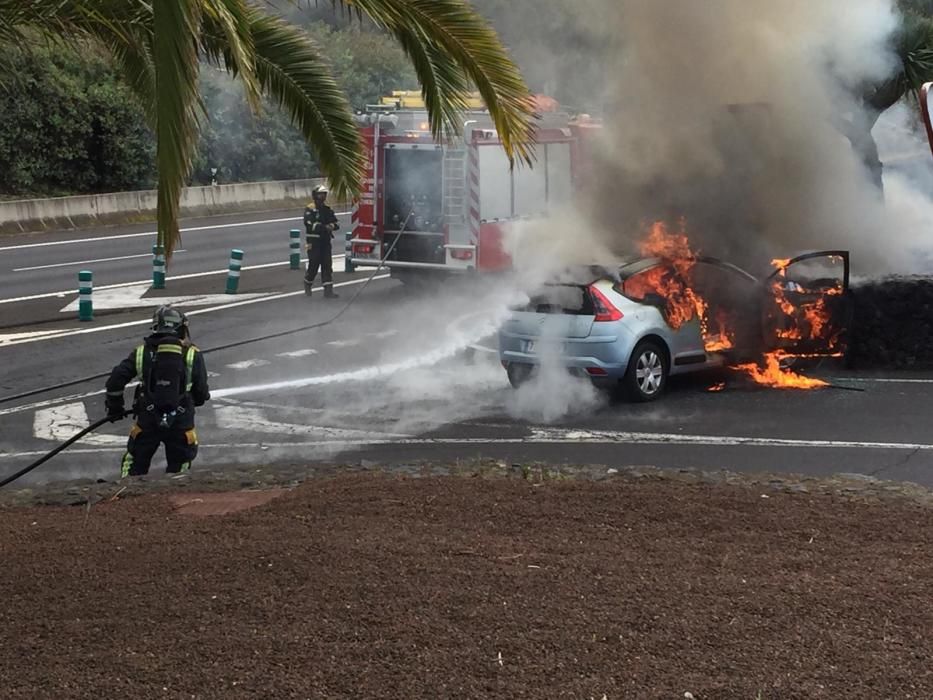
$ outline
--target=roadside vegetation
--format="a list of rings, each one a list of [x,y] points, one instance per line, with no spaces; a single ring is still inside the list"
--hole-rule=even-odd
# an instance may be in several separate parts
[[[173,0],[93,2],[89,0],[0,0],[0,42],[6,46],[32,45],[44,40],[54,48],[64,46],[80,52],[104,51],[139,102],[146,123],[154,134],[158,197],[158,242],[169,257],[178,240],[178,209],[180,192],[192,173],[202,127],[208,117],[200,87],[204,63],[224,71],[242,85],[246,102],[254,113],[261,112],[264,98],[277,104],[315,152],[321,172],[327,176],[337,196],[358,192],[364,165],[358,130],[347,94],[336,81],[328,48],[316,42],[306,30],[274,14],[270,7],[245,0],[193,0],[180,4]],[[533,106],[527,86],[494,31],[466,0],[334,0],[331,4],[360,26],[368,22],[394,40],[409,60],[424,95],[431,130],[438,136],[460,129],[459,116],[471,91],[478,90],[487,106],[510,158],[530,161]],[[7,67],[7,84],[13,69]]]

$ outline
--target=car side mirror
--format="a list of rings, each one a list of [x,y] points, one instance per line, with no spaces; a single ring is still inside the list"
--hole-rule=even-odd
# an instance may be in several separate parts
[[[661,295],[657,293],[651,293],[644,294],[643,303],[660,308],[666,307],[666,299]]]

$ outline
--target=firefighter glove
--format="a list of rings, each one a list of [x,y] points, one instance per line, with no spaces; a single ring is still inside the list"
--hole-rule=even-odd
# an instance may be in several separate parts
[[[107,413],[107,417],[111,422],[115,422],[124,418],[126,413],[125,406],[122,396],[120,397],[106,397],[105,406]]]

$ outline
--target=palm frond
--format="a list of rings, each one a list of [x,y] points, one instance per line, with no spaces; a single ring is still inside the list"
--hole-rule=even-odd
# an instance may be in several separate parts
[[[198,129],[198,59],[197,50],[201,18],[201,5],[197,2],[179,2],[175,0],[153,0],[153,41],[152,54],[156,87],[156,124],[158,180],[157,217],[157,243],[165,247],[166,255],[170,256],[179,239],[178,214],[181,189],[189,172]]]
[[[933,19],[907,10],[903,15],[901,26],[892,39],[892,50],[899,64],[893,76],[879,84],[871,86],[865,98],[866,104],[876,112],[880,113],[905,98],[912,100],[918,100],[920,87],[926,82],[933,80]]]
[[[334,79],[330,66],[322,57],[324,52],[303,31],[276,18],[254,10],[251,18],[256,60],[256,73],[263,91],[282,107],[316,153],[321,167],[338,197],[358,193],[364,165],[357,125],[347,98]]]
[[[456,116],[465,100],[471,83],[475,85],[490,112],[509,158],[531,162],[534,130],[534,111],[531,96],[518,68],[508,55],[492,27],[465,0],[340,0],[346,5],[362,12],[394,35],[408,54],[423,85],[423,93],[435,136],[446,133],[458,133],[462,127]]]
[[[255,71],[254,42],[250,24],[251,11],[245,0],[204,0],[204,32],[225,38],[221,46],[214,42],[205,42],[204,47],[206,53],[215,60],[222,54],[226,69],[241,80],[245,88],[246,97],[254,111],[258,111],[260,102],[260,87]]]
[[[99,41],[107,47],[123,77],[141,105],[151,128],[155,130],[157,123],[157,94],[155,68],[152,55],[152,35],[144,30],[135,29],[115,34],[104,28],[97,31]]]

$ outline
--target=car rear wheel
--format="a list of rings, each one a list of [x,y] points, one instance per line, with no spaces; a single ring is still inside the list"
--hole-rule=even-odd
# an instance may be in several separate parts
[[[666,353],[659,343],[650,340],[639,343],[633,352],[625,375],[622,381],[622,388],[627,398],[640,402],[646,402],[655,400],[662,394],[666,386],[669,370],[669,365]]]
[[[526,383],[531,377],[533,366],[528,364],[516,363],[510,363],[507,368],[507,373],[509,381],[512,387],[516,389]]]

